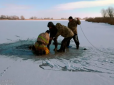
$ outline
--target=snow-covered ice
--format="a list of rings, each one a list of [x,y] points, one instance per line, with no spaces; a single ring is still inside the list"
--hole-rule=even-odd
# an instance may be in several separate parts
[[[37,56],[33,54],[30,50],[28,50],[27,46],[31,44],[34,44],[39,33],[44,32],[48,30],[47,25],[48,21],[27,21],[17,20],[19,21],[13,20],[1,20],[0,23],[0,85],[113,85],[114,83],[114,44],[113,46],[114,41],[113,36],[114,38],[114,25],[111,25],[103,23],[95,23],[83,21],[81,21],[81,25],[82,26],[78,25],[78,33],[80,44],[80,49],[78,50],[75,49],[75,45],[72,39],[71,43],[73,48],[66,49],[66,53],[55,53],[53,50],[54,46],[52,44],[51,47],[51,52],[49,55],[43,56]],[[54,20],[54,25],[58,22],[62,23],[62,24],[67,26],[68,21],[64,21]],[[59,42],[64,38],[60,36],[58,40]],[[85,48],[88,50],[83,50]],[[86,37],[84,35],[85,33]],[[59,45],[58,48],[60,47]]]

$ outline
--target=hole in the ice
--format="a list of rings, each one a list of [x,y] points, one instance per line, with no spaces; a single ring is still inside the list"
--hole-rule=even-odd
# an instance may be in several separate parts
[[[25,59],[23,60],[31,59],[29,58],[33,59],[35,57],[36,59],[36,57],[40,58],[44,57],[42,58],[52,58],[61,57],[67,59],[75,57],[82,56],[84,50],[83,49],[82,47],[81,50],[77,50],[74,48],[69,49],[71,50],[67,49],[65,53],[58,53],[53,51],[54,47],[54,45],[51,45],[51,49],[50,52],[52,52],[48,55],[42,56],[37,56],[33,54],[31,50],[29,50],[29,46],[32,45],[33,45],[34,41],[30,40],[22,40],[20,41],[19,39],[19,41],[12,43],[0,44],[0,55],[5,55],[9,57],[13,55],[17,57],[20,57]],[[59,44],[58,48],[58,50],[60,46]]]

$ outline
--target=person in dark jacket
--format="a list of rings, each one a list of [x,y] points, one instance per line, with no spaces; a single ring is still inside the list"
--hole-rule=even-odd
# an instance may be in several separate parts
[[[54,38],[57,32],[57,28],[56,27],[53,23],[54,22],[48,22],[47,28],[48,26],[49,28],[50,38],[48,46],[47,44],[48,49],[50,49],[50,45],[52,41],[53,39],[54,41],[55,49],[53,50],[57,50],[57,39]]]
[[[79,49],[79,45],[80,43],[79,42],[77,30],[77,25],[80,25],[81,23],[78,17],[77,20],[73,19],[73,17],[71,16],[69,17],[68,28],[70,28],[72,30],[74,34],[73,38],[76,45],[76,48]],[[68,47],[70,43],[70,39],[67,44],[67,48]]]

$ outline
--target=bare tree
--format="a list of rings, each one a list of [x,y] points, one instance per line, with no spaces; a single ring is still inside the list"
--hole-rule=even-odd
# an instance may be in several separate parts
[[[15,15],[13,16],[8,16],[7,19],[12,20],[19,20],[19,17]]]
[[[19,20],[19,17],[15,15],[11,17],[13,18],[11,19],[15,20]]]
[[[101,11],[102,16],[105,17],[107,16],[107,10],[103,9]]]
[[[21,20],[25,20],[24,16],[21,16]]]
[[[1,19],[6,19],[7,17],[5,15],[1,15]]]
[[[109,7],[107,10],[107,12],[108,16],[112,18],[114,13],[114,8],[113,7]]]
[[[35,17],[30,17],[30,19],[37,19],[37,17],[33,16]]]
[[[62,20],[66,18],[61,18]]]
[[[8,19],[11,20],[14,18],[11,16],[9,16]]]

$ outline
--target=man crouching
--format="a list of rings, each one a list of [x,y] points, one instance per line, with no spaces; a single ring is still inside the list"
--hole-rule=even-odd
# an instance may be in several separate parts
[[[49,43],[49,32],[48,29],[45,33],[41,33],[38,37],[37,40],[34,45],[29,47],[29,49],[31,49],[32,50],[34,54],[40,55],[44,55],[49,54],[49,50],[46,45],[50,44]]]

